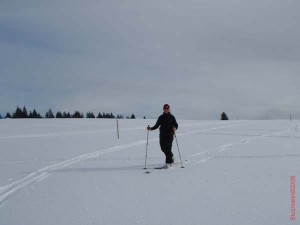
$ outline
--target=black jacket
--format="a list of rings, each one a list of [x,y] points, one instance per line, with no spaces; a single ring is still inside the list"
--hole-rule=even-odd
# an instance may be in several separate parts
[[[173,135],[174,133],[173,128],[174,126],[177,130],[178,128],[178,124],[174,116],[170,113],[162,113],[164,114],[160,115],[156,123],[151,129],[152,130],[154,130],[158,128],[159,126],[160,130],[160,134],[163,135]]]

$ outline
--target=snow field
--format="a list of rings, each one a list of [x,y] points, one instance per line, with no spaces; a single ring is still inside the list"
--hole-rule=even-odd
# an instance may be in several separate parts
[[[49,224],[123,224],[127,225],[190,224],[220,225],[287,224],[296,223],[289,220],[290,210],[290,201],[289,184],[290,176],[298,176],[300,169],[299,161],[300,121],[179,121],[177,137],[185,168],[176,167],[166,170],[153,170],[155,166],[163,164],[164,158],[159,147],[157,130],[150,132],[149,138],[147,167],[151,174],[145,174],[144,165],[146,145],[146,126],[155,124],[155,120],[120,120],[120,139],[117,139],[116,125],[115,120],[74,120],[0,120],[0,131],[1,156],[0,163],[0,225],[22,224],[26,225]],[[179,160],[176,143],[174,139],[173,150],[177,161]]]

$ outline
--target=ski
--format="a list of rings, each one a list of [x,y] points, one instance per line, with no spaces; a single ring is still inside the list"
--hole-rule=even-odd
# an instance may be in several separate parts
[[[154,169],[168,169],[174,167],[175,167],[180,164],[180,162],[177,162],[173,163],[174,164],[167,166],[169,165],[165,165],[158,167],[154,167]]]
[[[181,162],[176,162],[171,165],[169,166],[164,165],[155,167],[152,167],[152,169],[159,170],[168,169],[177,168],[179,164],[180,166]],[[145,174],[149,174],[152,172],[148,170],[143,173]],[[180,167],[183,168],[185,167]],[[145,167],[144,169],[146,169]]]
[[[163,165],[165,166],[155,167],[153,168],[155,169],[168,169],[170,167],[168,166],[167,166]]]

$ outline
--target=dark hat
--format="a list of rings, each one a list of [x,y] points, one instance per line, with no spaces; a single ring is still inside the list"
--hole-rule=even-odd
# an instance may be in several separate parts
[[[170,108],[169,104],[164,104],[163,108]]]

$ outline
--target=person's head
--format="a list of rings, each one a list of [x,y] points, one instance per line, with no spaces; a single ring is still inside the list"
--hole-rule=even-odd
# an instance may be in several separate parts
[[[164,113],[166,113],[170,112],[170,106],[168,104],[164,104],[163,109]]]

